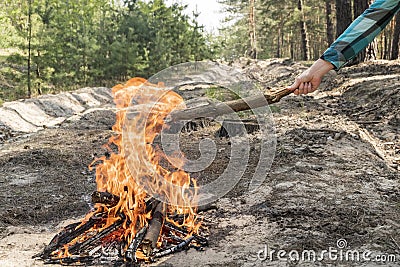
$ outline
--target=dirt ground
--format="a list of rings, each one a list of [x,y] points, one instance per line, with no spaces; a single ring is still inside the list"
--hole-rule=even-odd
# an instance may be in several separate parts
[[[247,192],[248,181],[259,159],[259,139],[255,133],[250,136],[252,157],[244,176],[233,190],[216,202],[218,209],[202,213],[211,245],[201,252],[192,249],[158,261],[155,266],[328,266],[400,266],[400,61],[367,63],[343,69],[337,74],[329,75],[319,91],[307,96],[289,96],[271,107],[275,123],[277,142],[275,158],[266,180],[256,192]],[[113,108],[103,107],[89,112],[78,120],[64,122],[61,126],[29,134],[13,134],[0,145],[0,181],[1,185],[0,234],[0,266],[44,266],[40,260],[31,260],[31,256],[41,251],[62,226],[82,218],[90,208],[90,195],[95,189],[94,175],[86,168],[96,155],[102,155],[106,151],[102,146],[112,134],[110,127],[114,122]],[[229,160],[229,139],[215,137],[215,127],[209,127],[182,135],[183,153],[195,159],[199,154],[197,143],[206,136],[215,140],[219,150],[218,156],[206,170],[193,174],[201,183],[217,177]],[[283,60],[248,62],[240,65],[247,74],[268,88],[287,84],[305,67]],[[261,260],[266,246],[272,250],[296,251],[313,250],[318,253],[331,248],[372,252],[372,261],[365,260],[324,258],[318,262],[278,259],[275,251],[273,260]],[[379,263],[376,256],[386,256],[387,262]],[[347,246],[339,247],[338,240],[347,242]]]

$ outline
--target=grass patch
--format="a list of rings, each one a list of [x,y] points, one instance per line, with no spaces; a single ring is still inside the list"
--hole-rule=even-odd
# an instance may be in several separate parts
[[[281,108],[275,105],[269,105],[269,107],[272,113],[280,113],[281,112]]]
[[[206,90],[206,96],[212,99],[213,99],[224,102],[225,101],[235,100],[240,98],[236,93],[231,90],[228,89],[223,87],[215,86],[216,87],[211,87],[207,89]]]
[[[6,60],[8,56],[2,55],[0,53],[0,63],[4,63]]]

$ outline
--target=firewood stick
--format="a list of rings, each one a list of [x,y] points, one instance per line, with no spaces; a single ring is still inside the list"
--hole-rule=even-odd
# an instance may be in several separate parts
[[[94,203],[99,203],[104,204],[111,207],[117,205],[120,199],[119,197],[108,192],[104,192],[94,191],[91,196],[93,204]]]
[[[264,95],[250,96],[242,99],[213,104],[213,103],[197,107],[180,110],[175,111],[171,113],[167,121],[173,121],[190,120],[198,118],[207,117],[214,118],[221,115],[247,110],[264,106],[270,104],[279,102],[282,97],[289,95],[292,91],[285,88],[281,88],[265,94]]]
[[[60,248],[85,232],[94,226],[101,218],[102,214],[95,214],[84,224],[80,227],[76,228],[80,223],[75,223],[70,225],[66,227],[64,231],[55,236],[47,246],[45,247],[43,252],[37,255],[32,256],[35,257],[40,257],[44,259],[49,257],[51,253]]]
[[[157,207],[160,202],[160,201],[152,197],[146,201],[146,213],[149,213],[150,211],[154,212],[155,208]]]
[[[380,108],[378,107],[380,106],[375,106],[375,107],[365,110],[362,111],[355,114],[352,115],[356,117],[373,111],[374,111]]]
[[[157,241],[159,237],[166,214],[166,209],[164,203],[160,202],[159,202],[154,211],[147,231],[142,243],[142,249],[144,253],[146,256],[150,256],[153,250],[157,245]]]
[[[136,253],[136,252],[144,237],[147,231],[147,226],[143,227],[136,233],[135,237],[129,245],[125,253],[125,259],[129,262],[137,262]]]
[[[174,231],[183,235],[188,235],[189,233],[189,232],[172,224],[173,223],[166,222],[165,225],[166,228],[172,231]],[[203,237],[193,233],[192,235],[196,240],[198,243],[204,246],[208,246],[208,241],[207,239]]]
[[[94,236],[82,242],[78,242],[70,247],[68,248],[69,253],[73,253],[76,251],[82,250],[88,246],[89,246],[94,242],[98,240],[100,240],[106,236],[119,228],[124,222],[126,218],[124,214],[119,214],[119,217],[117,221],[116,221],[111,225],[104,229],[100,232]]]
[[[64,265],[66,264],[81,263],[79,264],[85,263],[89,263],[93,262],[94,258],[95,257],[89,256],[82,256],[75,255],[71,256],[62,258],[53,258],[45,259],[44,262],[46,264],[60,264]]]
[[[154,255],[154,258],[158,258],[174,253],[183,249],[189,245],[195,238],[194,236],[191,236],[177,245],[164,250],[159,252]]]

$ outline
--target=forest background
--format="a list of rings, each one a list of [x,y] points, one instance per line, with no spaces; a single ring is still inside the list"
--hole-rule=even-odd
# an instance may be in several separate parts
[[[47,93],[55,93],[90,86],[111,86],[135,76],[148,78],[159,71],[173,65],[184,62],[200,60],[215,60],[229,63],[243,57],[255,59],[286,58],[308,64],[319,57],[328,46],[351,22],[367,8],[371,1],[367,0],[218,0],[222,5],[225,19],[217,31],[209,32],[197,20],[199,14],[195,12],[190,16],[184,10],[188,7],[180,3],[168,4],[161,0],[144,1],[138,0],[3,0],[0,5],[0,103],[21,98],[27,98]],[[385,29],[350,65],[373,59],[396,60],[399,56],[400,16],[399,13]]]

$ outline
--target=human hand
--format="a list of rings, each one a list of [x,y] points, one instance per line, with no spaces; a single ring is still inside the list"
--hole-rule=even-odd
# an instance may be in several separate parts
[[[311,67],[306,70],[295,79],[295,81],[288,89],[293,91],[297,95],[310,93],[316,90],[320,84],[324,75],[333,69],[333,65],[327,61],[321,59],[317,59]]]

